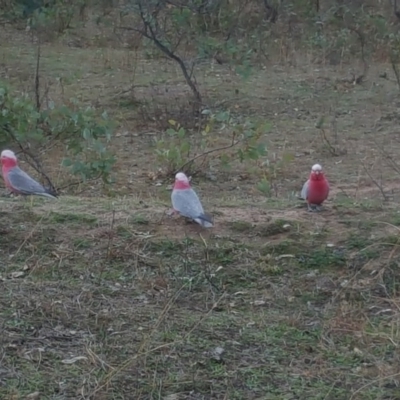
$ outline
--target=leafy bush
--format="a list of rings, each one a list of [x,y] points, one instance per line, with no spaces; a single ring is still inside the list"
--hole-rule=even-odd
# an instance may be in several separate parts
[[[235,159],[242,163],[246,160],[256,160],[267,155],[266,147],[262,140],[262,135],[269,130],[269,123],[257,124],[248,119],[242,122],[238,121],[228,110],[213,115],[207,110],[202,114],[209,114],[208,122],[200,133],[191,134],[173,119],[169,121],[171,128],[167,129],[162,138],[156,140],[156,151],[161,168],[168,174],[174,173],[182,169],[191,174],[208,169],[212,161],[219,161],[223,167],[228,168]],[[231,143],[221,147],[216,147],[216,141],[221,137],[227,137],[231,138]]]
[[[107,144],[111,139],[113,125],[105,112],[99,117],[95,111],[89,107],[82,111],[77,107],[69,108],[64,105],[57,107],[51,101],[47,110],[38,110],[27,95],[18,96],[10,91],[6,85],[0,83],[0,146],[19,149],[29,149],[30,154],[42,154],[55,145],[62,144],[66,147],[66,156],[62,164],[69,168],[72,174],[77,175],[83,180],[100,178],[105,182],[109,182],[111,170],[115,160],[107,149]]]

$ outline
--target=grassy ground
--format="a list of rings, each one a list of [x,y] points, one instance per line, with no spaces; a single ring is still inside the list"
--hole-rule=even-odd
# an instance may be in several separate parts
[[[206,232],[181,220],[164,216],[169,204],[169,178],[148,179],[156,169],[152,134],[163,122],[144,123],[143,109],[150,114],[162,109],[161,117],[173,112],[171,103],[185,105],[186,89],[175,66],[165,62],[143,60],[126,50],[95,48],[75,48],[63,43],[43,45],[43,77],[52,85],[48,95],[57,101],[78,97],[82,104],[94,104],[100,109],[106,108],[119,123],[113,146],[118,155],[114,196],[108,198],[96,187],[89,187],[81,196],[67,193],[57,201],[12,199],[0,198],[1,224],[0,258],[2,290],[0,294],[1,349],[0,392],[1,399],[335,399],[396,399],[400,397],[399,380],[399,266],[398,235],[400,216],[398,211],[399,177],[389,159],[399,153],[397,91],[393,81],[379,78],[381,72],[390,71],[386,65],[371,65],[368,80],[362,85],[345,85],[340,79],[348,77],[347,68],[304,64],[289,68],[272,64],[254,71],[249,81],[244,82],[226,67],[205,65],[198,74],[199,85],[208,100],[224,101],[243,116],[251,115],[272,122],[273,128],[266,138],[272,166],[290,152],[295,160],[276,169],[273,197],[266,198],[254,188],[262,175],[259,165],[241,165],[229,174],[214,167],[215,182],[199,177],[193,181],[208,210],[215,214],[216,228]],[[31,90],[36,51],[24,34],[13,32],[4,38],[0,58],[3,68],[2,76],[20,90]],[[293,198],[315,162],[322,162],[333,189],[324,212],[314,216]],[[327,116],[326,135],[336,148],[334,156],[315,125],[322,115]],[[56,152],[48,163],[48,171],[57,179],[60,169]],[[382,186],[390,201],[384,202],[374,181]],[[136,85],[133,96],[124,92],[131,82]]]

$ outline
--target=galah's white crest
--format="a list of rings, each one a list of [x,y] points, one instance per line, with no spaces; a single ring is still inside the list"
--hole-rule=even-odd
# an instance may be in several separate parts
[[[321,165],[315,164],[312,168],[309,178],[303,186],[301,193],[301,197],[308,202],[308,211],[319,211],[322,204],[328,197],[330,188],[327,180],[323,173]]]
[[[0,158],[2,166],[2,174],[7,188],[12,192],[16,194],[27,195],[37,195],[52,198],[56,198],[56,195],[53,194],[39,183],[18,167],[18,161],[15,153],[10,150],[3,150],[1,153]]]
[[[201,203],[197,194],[190,186],[189,180],[185,174],[180,172],[175,175],[175,182],[171,196],[172,205],[174,209],[174,211],[185,217],[192,219],[202,226],[208,228],[213,227],[213,222],[210,215],[205,214]]]

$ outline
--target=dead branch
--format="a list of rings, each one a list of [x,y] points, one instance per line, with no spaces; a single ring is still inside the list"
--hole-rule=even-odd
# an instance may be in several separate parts
[[[366,39],[364,33],[359,29],[351,27],[348,28],[355,33],[358,37],[360,43],[361,51],[361,60],[363,63],[363,71],[360,75],[356,76],[354,75],[351,84],[352,82],[355,86],[356,84],[360,84],[365,80],[368,70],[368,64],[365,57],[365,49]]]
[[[396,17],[400,20],[400,12],[397,8],[397,0],[394,0],[393,3],[393,12]]]
[[[69,188],[80,185],[81,184],[85,182],[87,183],[90,182],[94,182],[101,178],[101,173],[96,176],[96,177],[89,179],[83,180],[85,179],[81,179],[68,184],[60,187],[59,186],[58,191],[62,191]],[[84,190],[83,190],[77,194],[84,192]]]
[[[193,164],[195,161],[212,153],[217,152],[223,150],[229,149],[236,146],[237,145],[242,142],[243,142],[243,139],[235,140],[236,137],[234,133],[233,135],[231,144],[221,147],[214,149],[209,150],[197,155],[179,167],[174,173],[174,175],[182,170],[189,165]]]
[[[139,15],[143,24],[143,28],[125,27],[123,26],[116,28],[119,29],[137,32],[153,42],[155,46],[165,54],[169,58],[175,61],[179,66],[186,82],[190,88],[198,104],[202,104],[202,98],[200,93],[185,63],[175,52],[176,47],[172,50],[162,43],[156,30],[153,26],[159,27],[157,17],[161,7],[157,7],[152,13],[151,21],[147,16],[140,1],[138,4],[139,11]],[[180,40],[182,40],[181,36]]]
[[[398,69],[396,57],[394,55],[392,50],[390,53],[390,60],[393,71],[395,75],[398,87],[400,90],[400,74]]]
[[[268,3],[268,0],[263,0],[264,6],[266,10],[266,14],[267,20],[271,22],[272,23],[276,23],[276,22],[278,18],[278,13],[276,8],[272,6]]]
[[[373,140],[376,146],[381,152],[387,165],[393,169],[396,173],[400,175],[400,167],[389,153],[385,150],[383,146],[379,144],[376,140]]]
[[[363,161],[361,159],[360,161],[365,172],[377,188],[378,188],[382,195],[384,200],[387,201],[389,200],[388,196],[386,195],[382,185],[375,180],[366,167]]]
[[[336,148],[333,146],[327,136],[325,131],[323,127],[319,127],[320,132],[323,140],[327,145],[330,153],[334,156],[339,156],[339,155]]]
[[[35,93],[36,107],[37,111],[40,111],[41,107],[40,94],[40,79],[39,75],[40,61],[40,40],[38,39],[37,53],[36,62],[35,81]]]

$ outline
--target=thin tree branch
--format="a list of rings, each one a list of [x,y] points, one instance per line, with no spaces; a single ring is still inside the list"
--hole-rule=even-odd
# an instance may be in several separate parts
[[[235,146],[243,141],[242,139],[238,140],[235,141],[235,135],[233,135],[231,144],[221,147],[214,149],[212,149],[197,155],[179,167],[174,173],[175,174],[182,170],[186,167],[191,164],[198,159],[202,157],[204,157],[210,154],[218,151],[225,150],[231,148]]]
[[[37,111],[40,111],[41,107],[40,94],[40,78],[39,74],[40,64],[40,39],[38,39],[39,41],[37,48],[36,66],[35,79],[35,93],[36,107]]]
[[[84,180],[85,179],[78,180],[58,188],[59,191],[76,186],[77,186],[85,182],[92,182],[96,181],[101,178],[101,172],[99,175],[93,178]],[[82,190],[80,193],[84,192],[84,190]]]
[[[388,166],[392,167],[395,171],[396,173],[400,174],[400,167],[389,153],[385,150],[383,146],[382,146],[375,140],[373,140],[373,141],[379,150],[381,151]]]
[[[321,135],[323,139],[327,145],[330,152],[333,156],[337,156],[339,155],[336,149],[331,143],[327,137],[325,131],[323,127],[319,128]]]
[[[198,104],[202,104],[202,100],[201,95],[197,88],[197,87],[188,71],[188,70],[183,60],[172,51],[158,39],[157,33],[153,28],[151,24],[148,20],[142,7],[141,3],[139,3],[139,13],[144,26],[143,25],[143,29],[136,28],[130,27],[121,27],[117,28],[120,29],[137,32],[149,39],[165,54],[171,59],[178,63],[180,67],[186,82],[192,91],[196,100]],[[155,17],[153,14],[153,18],[155,18],[156,23],[158,22],[156,18],[157,14],[159,10],[155,10]]]
[[[360,160],[363,168],[365,172],[371,180],[379,190],[380,191],[382,195],[384,200],[386,201],[388,200],[388,196],[385,193],[382,184],[379,184],[370,173],[366,167],[362,160]]]

